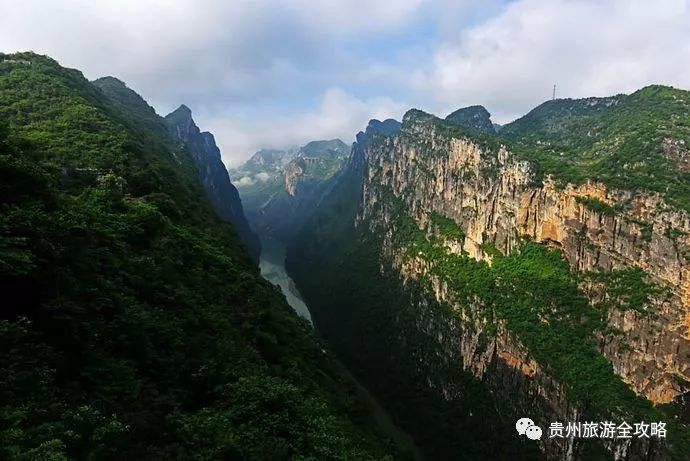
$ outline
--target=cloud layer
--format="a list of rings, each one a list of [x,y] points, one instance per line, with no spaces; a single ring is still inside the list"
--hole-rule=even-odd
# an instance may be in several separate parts
[[[659,0],[655,2],[632,0],[514,0],[462,1],[403,0],[374,2],[359,0],[237,0],[230,2],[219,0],[121,0],[117,2],[102,0],[26,1],[0,0],[0,50],[5,51],[32,50],[52,56],[65,65],[82,69],[89,78],[112,74],[124,80],[163,114],[184,102],[191,107],[200,126],[214,132],[228,164],[237,164],[259,148],[298,145],[313,139],[340,137],[348,143],[370,118],[399,117],[412,106],[443,114],[461,106],[483,103],[500,123],[512,120],[549,97],[554,82],[560,97],[577,97],[629,92],[652,82],[690,88],[690,0]]]

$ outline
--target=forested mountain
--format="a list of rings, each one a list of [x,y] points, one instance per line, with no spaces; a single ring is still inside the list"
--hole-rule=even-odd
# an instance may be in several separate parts
[[[361,379],[367,383],[431,459],[462,459],[690,460],[688,396],[690,389],[690,271],[690,216],[685,191],[690,183],[686,166],[690,139],[690,92],[653,85],[627,96],[549,101],[496,133],[488,128],[490,119],[474,107],[443,120],[418,110],[408,110],[399,129],[382,132],[375,120],[359,135],[343,171],[288,251],[288,267],[309,306],[316,326]],[[611,421],[633,423],[659,421],[667,423],[667,438],[543,438],[535,442],[515,437],[515,420],[528,415],[544,430],[553,422]]]
[[[146,102],[141,96],[127,87],[125,83],[113,77],[104,77],[94,81],[93,84],[100,88],[112,103],[131,116],[135,122],[152,130],[160,137],[165,137],[164,131],[166,127],[179,142],[184,143],[191,154],[198,172],[198,177],[218,215],[231,223],[254,260],[258,261],[260,251],[258,238],[249,228],[237,190],[230,181],[228,173],[221,159],[219,150],[211,133],[203,132],[196,126],[189,108],[183,105],[163,119]]]
[[[483,106],[463,107],[443,119],[413,108],[398,122],[372,120],[350,148],[339,140],[318,141],[290,151],[262,150],[230,175],[241,191],[253,228],[289,244],[287,266],[309,309],[318,334],[289,308],[283,295],[258,274],[258,246],[212,135],[200,131],[185,105],[163,119],[143,98],[112,76],[93,81],[45,56],[21,53],[0,56],[0,285],[5,297],[0,317],[0,458],[14,460],[218,459],[251,460],[408,459],[386,436],[330,348],[379,399],[428,459],[683,461],[690,455],[690,92],[662,86],[646,87],[630,95],[548,101],[498,131]],[[543,437],[535,442],[515,435],[515,421],[527,415],[545,431],[554,422],[665,423],[666,437]]]
[[[447,116],[444,120],[464,126],[479,133],[495,133],[494,125],[490,118],[490,113],[482,106],[471,106],[456,110]]]
[[[239,185],[247,217],[258,234],[287,241],[298,231],[314,210],[328,188],[331,180],[343,165],[350,151],[349,147],[339,139],[310,142],[296,151],[259,151],[243,165],[232,171],[232,177]]]
[[[64,68],[52,59],[31,53],[0,55],[0,285],[3,295],[0,325],[0,458],[9,460],[236,459],[391,459],[400,457],[372,429],[366,412],[326,349],[307,324],[296,316],[277,289],[262,279],[232,226],[218,217],[208,196],[201,183],[200,156],[220,160],[208,134],[197,140],[170,134],[169,126],[179,126],[174,115],[168,125],[139,96],[111,77],[90,84],[79,71]],[[194,150],[204,141],[209,150]]]

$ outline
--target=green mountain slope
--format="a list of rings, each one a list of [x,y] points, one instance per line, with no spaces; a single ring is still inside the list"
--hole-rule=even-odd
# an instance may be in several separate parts
[[[366,413],[308,326],[293,313],[280,293],[261,278],[231,227],[217,218],[200,185],[191,153],[169,135],[157,117],[141,104],[117,104],[75,70],[65,69],[47,57],[27,53],[0,56],[0,286],[5,300],[0,315],[0,458],[13,460],[112,459],[381,459],[389,449],[367,426]]]
[[[520,119],[503,127],[500,133],[523,158],[536,161],[544,173],[553,174],[564,182],[581,183],[587,179],[602,182],[612,187],[633,191],[644,190],[663,193],[670,203],[686,210],[690,210],[690,167],[688,163],[690,140],[690,92],[663,86],[649,86],[629,95],[621,95],[605,98],[590,98],[578,100],[558,100],[546,102]]]
[[[469,106],[457,110],[448,115],[444,120],[462,125],[478,133],[494,133],[495,131],[494,126],[490,118],[490,113],[482,106]]]
[[[684,200],[690,105],[689,92],[662,87],[648,87],[629,96],[548,102],[493,135],[413,109],[405,114],[400,130],[385,134],[367,128],[367,135],[359,136],[344,171],[288,251],[288,268],[310,307],[315,325],[432,459],[633,459],[686,460],[690,454],[690,429],[687,406],[690,377],[687,276],[690,265],[690,220]],[[533,445],[514,436],[514,422],[527,414],[543,428],[555,421],[659,421],[667,425],[667,438],[602,440],[544,439]]]

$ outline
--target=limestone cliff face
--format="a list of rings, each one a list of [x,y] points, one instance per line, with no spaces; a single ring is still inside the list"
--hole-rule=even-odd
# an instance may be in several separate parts
[[[513,251],[525,237],[560,248],[572,270],[581,273],[638,267],[645,270],[651,282],[664,287],[663,294],[655,295],[643,311],[608,309],[608,333],[599,335],[599,349],[611,362],[616,373],[638,393],[657,403],[673,402],[687,392],[690,381],[690,267],[686,257],[690,232],[690,215],[666,205],[660,196],[609,190],[601,184],[559,187],[551,179],[540,180],[527,162],[518,161],[505,147],[485,147],[466,139],[456,139],[440,131],[437,125],[418,113],[407,113],[400,135],[380,139],[377,143],[359,143],[359,154],[363,159],[350,161],[365,164],[362,207],[357,221],[377,229],[385,235],[381,257],[382,271],[393,270],[410,280],[426,277],[437,300],[453,304],[453,297],[444,283],[431,275],[426,262],[397,254],[391,243],[390,217],[379,204],[387,200],[384,191],[390,191],[405,204],[408,211],[421,228],[429,222],[431,213],[438,213],[455,221],[466,233],[464,240],[449,247],[454,252],[466,251],[472,258],[490,260],[484,249],[489,242],[505,254]],[[449,354],[452,360],[484,381],[496,394],[521,395],[523,399],[516,405],[530,408],[536,404],[545,421],[577,421],[581,410],[568,401],[564,388],[544,371],[515,336],[502,326],[494,337],[484,335],[480,305],[470,306],[476,315],[459,314],[459,320],[451,325],[435,326],[429,318],[420,317],[420,328],[435,328],[440,342],[451,336]],[[664,459],[648,444],[635,441],[608,446],[617,459]],[[549,459],[576,459],[577,449],[566,441],[543,445]],[[581,287],[593,304],[605,296],[595,283]]]
[[[199,179],[219,216],[223,219],[232,223],[240,238],[249,251],[254,261],[258,263],[260,248],[258,237],[251,231],[243,210],[241,199],[237,190],[230,180],[228,172],[221,159],[220,151],[211,132],[201,132],[192,118],[191,110],[183,105],[175,111],[165,117],[168,128],[174,137],[187,145],[193,157],[199,173]]]
[[[285,189],[288,194],[293,197],[296,195],[298,182],[300,177],[304,173],[304,169],[301,164],[301,162],[291,162],[286,168],[284,174],[284,179]]]

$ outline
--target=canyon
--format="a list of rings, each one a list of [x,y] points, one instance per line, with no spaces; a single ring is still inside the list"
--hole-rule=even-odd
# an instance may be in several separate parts
[[[574,183],[542,172],[510,135],[515,126],[506,125],[506,138],[483,136],[490,124],[469,116],[469,126],[411,109],[399,124],[382,131],[382,122],[374,121],[358,137],[348,161],[303,233],[288,251],[288,267],[311,307],[316,326],[377,391],[400,396],[371,374],[381,360],[396,364],[398,379],[416,382],[435,398],[471,416],[479,406],[467,399],[468,388],[477,383],[487,393],[499,421],[492,426],[510,425],[510,420],[527,413],[544,428],[554,421],[585,421],[593,419],[680,418],[667,445],[658,440],[616,440],[590,441],[542,438],[538,448],[547,459],[684,459],[690,358],[687,294],[688,212],[654,190],[627,190],[593,177]],[[640,98],[636,93],[629,99],[573,101],[571,114],[588,106],[604,112]],[[497,453],[486,447],[477,460],[490,453],[497,459],[530,459],[529,451],[520,445],[512,456],[508,447]],[[653,151],[662,155],[681,150],[685,141],[661,137]],[[390,321],[394,326],[377,331],[361,322]],[[308,280],[308,266],[321,268],[316,281]],[[373,262],[368,278],[351,275]],[[388,301],[374,300],[380,291],[396,293]],[[365,291],[358,296],[347,294],[347,286]],[[344,248],[338,254],[323,256],[322,251]],[[326,293],[346,296],[346,300],[333,300]],[[403,410],[387,400],[399,418]],[[529,272],[513,272],[515,265]],[[347,216],[348,224],[334,222]]]

